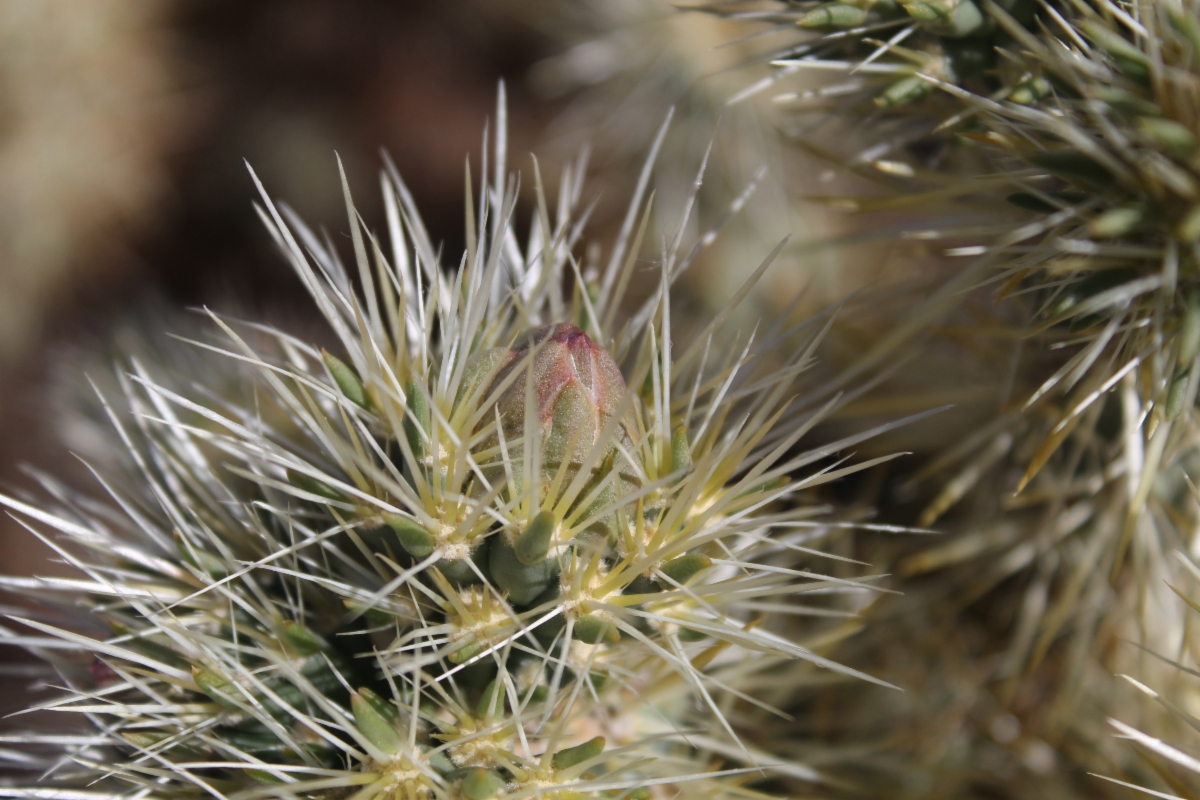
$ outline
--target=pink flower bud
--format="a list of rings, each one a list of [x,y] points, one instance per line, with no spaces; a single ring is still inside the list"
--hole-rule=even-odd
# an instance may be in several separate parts
[[[475,354],[465,371],[476,382],[482,380],[481,371],[495,372],[488,388],[478,394],[478,402],[485,402],[507,380],[512,379],[496,401],[517,492],[522,490],[523,449],[519,441],[525,434],[527,379],[526,367],[532,367],[532,392],[534,416],[540,428],[542,500],[560,467],[565,464],[568,473],[560,483],[561,493],[586,461],[595,475],[576,501],[582,501],[616,463],[622,474],[583,516],[616,501],[618,489],[626,494],[634,491],[626,457],[616,453],[618,443],[629,457],[638,458],[632,443],[636,430],[632,411],[627,411],[594,458],[588,459],[610,419],[615,415],[626,392],[625,381],[612,357],[579,328],[563,323],[535,328],[519,337],[508,352],[491,350]],[[499,447],[499,437],[492,436],[478,448],[482,451]],[[596,524],[607,534],[615,519],[611,516]],[[484,418],[483,426],[495,420]]]

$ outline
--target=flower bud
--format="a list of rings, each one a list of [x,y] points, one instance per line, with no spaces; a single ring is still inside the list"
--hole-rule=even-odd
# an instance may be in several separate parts
[[[550,506],[556,498],[548,498],[549,488],[561,468],[566,471],[557,488],[563,493],[586,462],[593,475],[575,502],[582,502],[613,468],[621,469],[627,458],[639,458],[632,442],[636,428],[632,412],[626,412],[610,433],[608,442],[599,442],[607,424],[617,412],[626,391],[625,381],[612,357],[581,330],[567,323],[534,328],[520,337],[506,353],[489,350],[474,354],[465,371],[469,374],[495,373],[487,390],[475,395],[482,400],[493,396],[508,382],[495,401],[513,479],[512,494],[521,492],[525,483],[522,439],[529,434],[537,434],[540,445],[540,473],[536,478],[542,506]],[[618,494],[631,495],[638,487],[632,470],[627,468],[581,513],[580,520],[617,502]],[[616,513],[596,521],[589,528],[607,537],[616,533]],[[526,392],[532,384],[533,417],[540,430],[526,431]],[[482,443],[479,450],[497,451],[501,442],[495,434]],[[500,472],[500,455],[489,461],[493,471]],[[493,417],[482,419],[481,426],[491,423]],[[600,452],[592,453],[599,443]]]

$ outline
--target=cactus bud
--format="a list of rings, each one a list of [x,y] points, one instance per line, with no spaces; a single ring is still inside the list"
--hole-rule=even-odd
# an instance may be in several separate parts
[[[616,627],[609,621],[593,614],[586,614],[579,617],[575,622],[573,629],[573,637],[588,644],[598,644],[602,642],[615,643],[620,642],[620,634]]]
[[[322,348],[321,354],[323,361],[343,395],[352,402],[362,408],[370,410],[372,405],[370,399],[362,382],[352,368]]]
[[[506,782],[498,773],[492,770],[481,768],[473,768],[468,771],[464,777],[461,785],[463,795],[470,800],[487,800],[505,788]]]
[[[555,561],[544,559],[531,565],[524,564],[517,551],[504,536],[499,536],[490,545],[488,549],[490,573],[495,584],[508,595],[509,600],[516,605],[527,605],[545,591],[558,576],[558,566]]]
[[[465,368],[468,374],[496,373],[484,395],[490,397],[505,381],[509,383],[496,402],[514,481],[510,490],[518,494],[524,486],[522,444],[517,443],[525,436],[526,411],[527,369],[532,370],[533,404],[540,431],[541,473],[535,482],[544,496],[560,469],[566,469],[565,479],[558,483],[562,491],[586,461],[593,464],[593,477],[579,497],[587,497],[591,488],[603,480],[611,464],[621,464],[621,457],[613,458],[619,444],[630,459],[639,457],[632,444],[635,425],[631,411],[625,413],[604,448],[599,458],[588,459],[607,423],[615,415],[626,391],[625,381],[612,357],[579,328],[565,323],[534,328],[518,338],[511,349],[499,357],[493,349],[476,354]],[[620,480],[612,482],[591,504],[595,510],[614,504],[618,491],[629,494],[636,490],[636,479],[623,473]],[[615,533],[615,513],[596,521],[590,528],[606,536]],[[499,438],[496,434],[481,445],[484,450],[498,447]],[[514,378],[512,370],[521,370]]]
[[[346,497],[339,491],[318,480],[296,471],[289,469],[286,473],[286,477],[291,484],[302,491],[336,502],[346,502]]]
[[[424,459],[426,454],[425,439],[429,435],[430,423],[430,415],[425,396],[414,379],[410,378],[405,383],[406,401],[408,405],[408,410],[403,423],[406,438],[414,457],[419,460]]]
[[[381,751],[389,755],[393,755],[401,751],[401,738],[395,727],[398,715],[393,707],[372,691],[364,687],[351,696],[351,709],[358,727],[364,736]]]
[[[515,554],[518,560],[524,565],[530,566],[542,562],[547,556],[556,526],[556,522],[552,513],[548,511],[544,511],[536,515],[527,528],[518,537],[515,544]]]
[[[669,578],[679,584],[684,584],[700,571],[713,565],[710,558],[701,554],[694,553],[678,557],[663,564],[660,570]]]
[[[213,671],[201,666],[197,665],[193,667],[193,679],[200,690],[218,704],[232,710],[239,710],[244,702],[244,698],[235,686]]]
[[[562,749],[555,753],[552,759],[552,766],[557,770],[565,770],[592,759],[600,755],[603,751],[607,740],[602,736],[598,736],[579,745]]]
[[[1188,381],[1188,374],[1185,371],[1174,378],[1169,388],[1166,403],[1165,414],[1166,420],[1172,420],[1176,418],[1183,409]]]
[[[932,90],[932,85],[914,74],[900,79],[890,85],[878,96],[874,100],[876,105],[883,108],[899,107],[915,101],[926,95]]]
[[[680,425],[673,431],[671,443],[671,472],[681,472],[686,473],[691,471],[693,467],[692,455],[687,436],[686,426]]]
[[[301,656],[311,656],[329,648],[328,644],[322,637],[318,636],[303,626],[291,620],[286,620],[283,625],[282,630],[283,638],[294,651]]]
[[[414,520],[397,514],[387,514],[384,521],[396,534],[404,550],[415,558],[424,558],[430,555],[436,547],[433,536],[421,525]]]
[[[1145,210],[1136,206],[1121,206],[1104,212],[1090,222],[1089,227],[1089,234],[1096,238],[1116,238],[1126,235],[1138,227],[1145,218]]]
[[[809,28],[850,28],[862,25],[866,18],[866,12],[861,8],[851,5],[836,2],[820,6],[809,11],[800,18],[797,23],[800,27]]]

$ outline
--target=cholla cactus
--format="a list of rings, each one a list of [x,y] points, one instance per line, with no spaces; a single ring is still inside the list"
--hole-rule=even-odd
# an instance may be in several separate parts
[[[361,226],[347,189],[357,287],[332,248],[263,194],[262,219],[337,336],[339,353],[319,350],[280,331],[212,317],[233,344],[216,350],[220,377],[191,385],[167,366],[138,365],[121,381],[132,418],[109,411],[135,470],[135,486],[106,477],[112,508],[47,482],[59,504],[52,511],[6,496],[0,501],[24,520],[57,533],[55,547],[86,579],[7,579],[7,585],[73,603],[88,613],[67,625],[25,618],[7,640],[53,656],[70,692],[42,706],[85,715],[96,727],[87,736],[22,736],[41,755],[28,760],[63,797],[400,798],[751,796],[750,780],[821,779],[812,768],[769,754],[746,725],[765,708],[758,686],[781,693],[768,673],[791,661],[872,680],[817,654],[855,628],[821,628],[813,650],[790,638],[780,620],[818,610],[789,602],[800,593],[830,594],[824,613],[859,607],[871,584],[812,572],[797,560],[820,554],[807,545],[832,531],[797,494],[873,463],[848,466],[829,457],[870,433],[802,452],[796,442],[838,403],[828,398],[790,399],[821,334],[780,324],[724,347],[716,332],[744,291],[711,323],[678,345],[671,324],[669,286],[687,265],[681,235],[661,253],[657,288],[631,317],[622,314],[650,211],[639,190],[606,265],[575,261],[582,164],[565,170],[553,216],[539,175],[537,213],[525,248],[511,226],[516,183],[506,177],[501,135],[493,178],[467,206],[467,246],[457,271],[444,270],[404,185],[393,171],[383,177],[389,251]],[[9,796],[44,796],[48,788],[5,789]],[[234,368],[244,369],[245,388],[229,389]]]

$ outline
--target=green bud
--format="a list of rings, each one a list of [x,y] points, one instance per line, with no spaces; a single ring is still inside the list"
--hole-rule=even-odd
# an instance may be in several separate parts
[[[623,594],[635,595],[655,593],[661,591],[662,587],[658,583],[653,577],[645,575],[638,575],[623,589]]]
[[[218,704],[228,709],[235,710],[240,710],[246,702],[244,695],[231,683],[215,672],[199,665],[195,665],[192,670],[193,678],[200,690]]]
[[[1114,177],[1108,170],[1089,157],[1075,149],[1066,148],[1062,149],[1036,152],[1029,155],[1028,160],[1036,166],[1041,167],[1064,178],[1093,187],[1106,187],[1114,182]]]
[[[1188,376],[1186,372],[1181,372],[1172,382],[1168,391],[1165,410],[1165,418],[1168,420],[1174,420],[1183,409],[1188,380]]]
[[[405,381],[405,391],[408,408],[403,423],[406,438],[414,457],[419,460],[424,459],[427,454],[425,440],[430,431],[430,414],[425,395],[415,380],[411,377]]]
[[[661,567],[661,571],[670,578],[680,584],[684,584],[699,572],[712,566],[712,560],[707,556],[696,553],[690,553],[665,562]]]
[[[457,392],[453,409],[455,414],[468,410],[463,407],[463,403],[473,398],[475,403],[482,403],[487,400],[488,392],[482,390],[484,381],[490,382],[497,370],[509,362],[509,351],[503,348],[492,348],[474,353],[467,361]]]
[[[335,502],[346,502],[345,495],[324,483],[305,474],[289,469],[286,473],[287,480],[295,487],[305,492],[322,497]]]
[[[588,644],[600,644],[601,642],[616,643],[620,641],[620,633],[613,623],[594,614],[583,614],[576,620],[573,629],[573,637]]]
[[[351,707],[357,726],[364,736],[378,749],[388,755],[394,755],[402,750],[400,737],[395,725],[399,717],[396,709],[365,686],[351,696]]]
[[[1023,105],[1030,105],[1049,94],[1051,90],[1049,82],[1041,76],[1035,76],[1014,88],[1008,99],[1012,102]]]
[[[953,38],[958,38],[981,33],[991,22],[971,0],[925,0],[921,2],[904,4],[905,9],[911,17],[934,28],[934,32],[941,36]]]
[[[943,5],[930,3],[911,3],[904,5],[905,10],[915,19],[921,22],[932,24],[942,23],[948,16]]]
[[[1137,47],[1114,30],[1095,20],[1086,20],[1080,25],[1089,38],[1099,47],[1115,59],[1126,62],[1142,65],[1143,69],[1149,64],[1149,57]]]
[[[492,679],[485,688],[475,708],[475,716],[481,719],[489,719],[496,715],[504,713],[506,705],[505,689],[498,679]]]
[[[688,440],[686,426],[680,425],[672,432],[671,451],[671,472],[690,472],[693,468],[693,463],[691,451]]]
[[[417,745],[421,750],[425,752],[426,762],[432,770],[442,777],[445,777],[456,769],[453,763],[444,751],[431,752],[427,745]]]
[[[446,657],[452,663],[457,664],[461,664],[471,659],[483,651],[484,647],[481,643],[475,642],[469,642]]]
[[[682,627],[678,627],[678,638],[683,642],[694,642],[701,641],[709,637],[707,633],[690,628]]]
[[[321,354],[327,368],[344,396],[352,402],[365,409],[371,410],[372,404],[363,384],[352,368],[322,348]]]
[[[557,770],[566,770],[597,757],[603,752],[607,740],[602,736],[598,736],[584,743],[557,751],[552,758],[552,767]]]
[[[462,780],[461,786],[463,795],[470,800],[487,800],[506,788],[507,783],[500,774],[492,770],[481,768],[469,769]]]
[[[1089,224],[1089,234],[1095,238],[1116,238],[1126,235],[1139,227],[1145,217],[1145,212],[1143,208],[1135,206],[1128,206],[1111,209],[1094,218]]]
[[[527,566],[538,564],[546,559],[557,525],[554,515],[549,511],[542,511],[533,518],[529,525],[517,538],[515,545],[515,554],[520,563]]]
[[[384,521],[396,534],[404,550],[415,558],[425,558],[433,552],[436,546],[434,538],[426,528],[411,518],[396,514],[387,514]]]
[[[1113,110],[1128,116],[1159,116],[1162,112],[1160,107],[1154,103],[1128,90],[1107,87],[1098,89],[1092,94],[1099,100],[1110,106]]]
[[[1178,360],[1181,365],[1186,366],[1193,361],[1200,350],[1200,304],[1194,299],[1188,302],[1181,324],[1179,336],[1180,343]]]
[[[289,620],[284,622],[282,628],[283,638],[299,655],[307,657],[329,649],[328,642],[294,621]]]
[[[498,588],[507,593],[509,601],[517,605],[527,605],[550,587],[551,583],[557,579],[559,569],[557,562],[547,559],[531,565],[524,564],[519,558],[517,552],[504,536],[500,534],[490,543],[488,551],[488,561],[491,577]]]
[[[932,88],[929,83],[916,75],[912,75],[900,79],[889,86],[878,96],[873,101],[879,107],[890,108],[902,106],[915,101],[929,93]]]
[[[477,567],[482,566],[486,568],[486,551],[482,552],[478,549],[466,558],[438,561],[437,567],[451,584],[453,586],[459,588],[481,582],[479,576],[472,567],[472,562]],[[486,539],[481,547],[487,546]]]
[[[852,28],[862,25],[866,19],[866,13],[864,9],[851,5],[834,2],[813,9],[804,14],[797,22],[800,27],[807,28]]]
[[[228,576],[231,571],[230,567],[222,557],[187,543],[177,531],[174,536],[180,555],[187,563],[216,580],[222,579]]]
[[[1197,141],[1195,134],[1187,127],[1177,122],[1159,117],[1143,117],[1137,120],[1137,126],[1140,132],[1149,138],[1166,153],[1178,159],[1187,159],[1196,151]]]
[[[257,782],[269,785],[281,785],[286,782],[280,777],[264,770],[258,769],[246,769],[245,774]]]
[[[1186,243],[1194,243],[1200,240],[1200,203],[1193,206],[1184,216],[1177,227],[1176,232],[1179,239]]]

